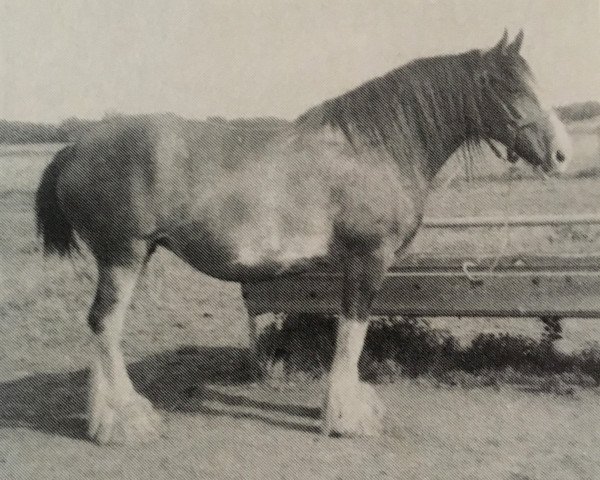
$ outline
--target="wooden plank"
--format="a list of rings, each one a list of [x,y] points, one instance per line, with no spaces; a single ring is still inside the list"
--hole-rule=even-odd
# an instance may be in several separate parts
[[[600,272],[580,271],[575,270],[556,273],[511,271],[487,275],[482,273],[483,281],[473,282],[464,276],[450,272],[400,273],[388,275],[374,305],[373,315],[457,316],[479,316],[532,317],[554,315],[565,317],[600,317]],[[283,278],[277,280],[244,285],[243,293],[250,310],[257,313],[270,312],[305,312],[338,313],[341,296],[341,276],[333,274],[317,274]]]
[[[422,226],[426,228],[470,228],[493,227],[501,227],[507,225],[511,227],[539,227],[555,225],[600,225],[600,214],[594,213],[587,213],[583,214],[559,215],[517,216],[507,218],[502,216],[441,218],[425,218],[423,222]]]
[[[399,272],[414,273],[432,271],[430,272],[448,271],[463,274],[463,266],[466,261],[476,265],[469,267],[472,272],[489,270],[494,265],[493,272],[510,271],[528,271],[533,272],[574,270],[589,271],[600,271],[600,253],[585,255],[580,254],[566,255],[542,255],[514,254],[497,256],[489,255],[480,257],[474,256],[435,256],[422,253],[414,253],[398,256],[390,269],[390,273]],[[307,274],[336,273],[336,266],[324,266]]]
[[[478,268],[469,268],[474,271],[487,269],[496,264],[494,271],[498,272],[506,270],[517,271],[562,271],[567,270],[600,271],[600,254],[584,255],[537,255],[521,254],[503,255],[499,258],[491,255],[482,257],[432,256],[421,254],[410,254],[396,259],[391,271],[419,272],[426,271],[451,271],[462,272],[464,261],[475,262]]]

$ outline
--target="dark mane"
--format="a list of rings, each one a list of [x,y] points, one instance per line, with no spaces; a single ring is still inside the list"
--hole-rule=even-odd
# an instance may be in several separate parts
[[[368,82],[340,96],[322,103],[319,110],[321,124],[339,128],[354,146],[366,143],[383,145],[395,153],[409,153],[416,148],[424,148],[431,154],[441,153],[447,138],[477,139],[485,134],[481,119],[482,97],[481,86],[476,79],[482,65],[482,53],[474,50],[463,54],[435,57],[416,60]],[[307,121],[310,111],[298,118],[299,122]]]

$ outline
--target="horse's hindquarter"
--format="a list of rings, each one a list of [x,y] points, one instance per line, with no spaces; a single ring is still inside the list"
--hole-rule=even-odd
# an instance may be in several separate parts
[[[76,230],[92,246],[99,249],[111,249],[135,240],[145,240],[174,220],[184,217],[194,191],[202,186],[203,179],[210,179],[210,164],[200,153],[193,159],[189,154],[183,121],[174,116],[127,117],[103,122],[81,138],[74,147],[75,156],[61,173],[57,193],[64,211]],[[207,158],[214,157],[220,146],[217,135],[211,134],[202,139],[203,155]]]

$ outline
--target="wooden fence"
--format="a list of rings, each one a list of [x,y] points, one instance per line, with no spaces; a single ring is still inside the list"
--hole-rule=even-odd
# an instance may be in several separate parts
[[[464,257],[434,257],[412,256],[398,259],[387,275],[373,308],[373,315],[449,316],[544,317],[600,317],[600,253],[596,255],[541,256],[532,253],[479,259]],[[341,275],[337,272],[315,271],[289,277],[243,285],[242,290],[251,318],[269,312],[280,313],[305,312],[338,313],[341,295]],[[568,216],[486,217],[458,218],[429,218],[424,221],[423,228],[445,229],[498,227],[504,225],[524,227],[542,227],[566,225],[600,225],[600,214],[581,214]]]

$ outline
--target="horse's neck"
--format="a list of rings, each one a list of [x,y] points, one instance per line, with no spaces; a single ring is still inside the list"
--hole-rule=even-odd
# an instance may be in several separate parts
[[[446,138],[440,143],[440,147],[434,151],[429,150],[424,147],[420,150],[420,155],[413,157],[412,161],[419,163],[416,169],[420,171],[424,182],[430,187],[439,172],[449,159],[466,141],[464,133],[460,132]]]
[[[424,210],[430,193],[433,189],[434,181],[438,173],[449,159],[465,142],[464,135],[455,135],[457,136],[446,139],[442,144],[443,147],[434,152],[428,149],[423,145],[414,147],[412,154],[406,156],[398,162],[401,177],[404,190],[409,193],[414,203],[416,210],[421,217],[424,213]]]

